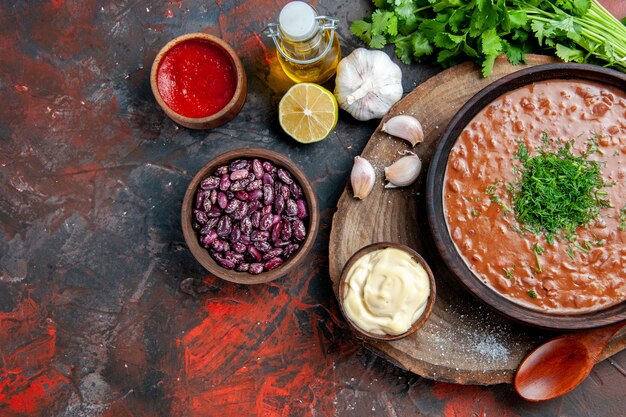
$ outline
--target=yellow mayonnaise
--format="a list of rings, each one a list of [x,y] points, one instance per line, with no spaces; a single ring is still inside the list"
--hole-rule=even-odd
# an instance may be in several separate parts
[[[374,251],[359,258],[352,266],[347,274],[343,294],[343,308],[349,319],[360,328],[370,333],[380,335],[396,335],[406,332],[423,313],[426,308],[431,289],[428,275],[422,265],[414,260],[409,254],[401,250],[393,248],[388,248]]]

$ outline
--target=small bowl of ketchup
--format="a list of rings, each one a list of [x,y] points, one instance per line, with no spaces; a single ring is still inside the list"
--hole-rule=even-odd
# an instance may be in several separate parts
[[[158,53],[152,65],[150,81],[153,93],[158,103],[168,116],[180,125],[194,129],[204,129],[213,128],[228,122],[237,115],[246,100],[247,90],[247,81],[243,64],[232,48],[220,38],[204,33],[189,33],[176,38],[165,45]]]

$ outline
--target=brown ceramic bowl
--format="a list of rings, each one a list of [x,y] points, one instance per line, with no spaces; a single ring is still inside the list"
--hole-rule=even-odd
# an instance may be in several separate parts
[[[422,327],[428,319],[432,311],[436,297],[436,285],[433,273],[426,261],[415,251],[409,247],[403,244],[388,242],[381,242],[368,245],[360,249],[352,255],[344,266],[340,278],[338,295],[339,303],[342,313],[350,325],[359,335],[371,340],[382,341],[389,341],[401,339],[413,333]],[[351,321],[344,308],[343,299],[343,295],[345,291],[345,285],[347,274],[357,260],[371,252],[378,250],[386,249],[391,248],[398,249],[408,254],[425,269],[428,275],[431,289],[427,305],[423,313],[418,320],[414,322],[410,328],[405,332],[398,335],[380,335],[371,333],[364,330]]]
[[[156,100],[160,106],[169,117],[177,123],[183,126],[194,129],[207,129],[219,126],[231,120],[239,113],[245,102],[247,94],[247,80],[245,70],[241,61],[233,49],[226,42],[219,38],[205,33],[190,33],[178,37],[170,41],[160,50],[155,59],[151,69],[150,82],[153,94]],[[178,113],[171,108],[163,99],[159,91],[157,79],[160,66],[163,59],[167,53],[179,44],[193,40],[198,40],[209,43],[225,52],[232,61],[232,65],[236,74],[236,88],[233,97],[222,109],[215,113],[205,117],[188,117]]]
[[[438,143],[437,148],[429,167],[426,185],[426,196],[428,219],[437,249],[450,270],[469,291],[486,304],[507,317],[526,324],[542,328],[556,330],[579,330],[608,325],[619,322],[626,319],[626,300],[607,308],[579,314],[542,312],[525,307],[498,293],[486,285],[471,270],[458,252],[449,232],[443,206],[443,191],[445,174],[450,152],[462,131],[483,108],[505,93],[535,82],[556,79],[569,79],[591,81],[623,89],[626,84],[626,74],[598,66],[575,64],[549,64],[527,68],[504,77],[494,82],[479,92],[466,103],[451,120]]]
[[[313,246],[319,227],[319,210],[315,194],[304,173],[291,160],[276,152],[264,149],[246,148],[227,152],[218,156],[201,168],[191,181],[184,196],[181,214],[182,229],[185,240],[192,254],[201,265],[214,275],[225,280],[242,284],[256,284],[269,282],[288,274],[301,263]],[[237,159],[253,159],[256,158],[270,161],[279,168],[283,168],[290,172],[302,189],[303,195],[307,203],[309,216],[304,221],[308,234],[298,250],[289,257],[285,263],[275,269],[256,275],[245,272],[239,272],[223,268],[211,257],[207,249],[198,242],[199,234],[192,226],[192,219],[196,192],[201,181],[211,175],[219,166],[226,165]]]

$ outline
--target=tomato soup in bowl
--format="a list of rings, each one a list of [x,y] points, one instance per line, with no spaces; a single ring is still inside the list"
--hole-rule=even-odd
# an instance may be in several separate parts
[[[192,128],[201,129],[216,127],[232,119],[239,111],[245,102],[246,94],[246,77],[240,60],[230,46],[220,39],[203,33],[194,33],[181,36],[168,43],[158,54],[153,65],[151,75],[151,85],[155,98],[168,116],[181,125]]]
[[[447,265],[466,287],[483,301],[509,317],[540,327],[556,329],[583,329],[612,323],[626,318],[626,97],[624,74],[594,66],[553,64],[520,71],[495,82],[472,98],[454,117],[445,131],[429,168],[426,193],[429,221],[437,247]]]

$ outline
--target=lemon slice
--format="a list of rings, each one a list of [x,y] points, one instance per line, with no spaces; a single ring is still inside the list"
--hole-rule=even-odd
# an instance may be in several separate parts
[[[338,106],[334,95],[326,89],[316,84],[308,83],[300,83],[291,87],[279,102],[279,118],[280,124],[284,131],[297,141],[306,144],[320,141],[327,137],[336,126],[338,119]]]

